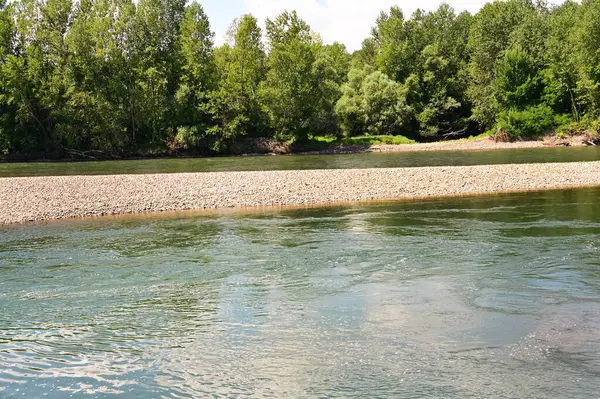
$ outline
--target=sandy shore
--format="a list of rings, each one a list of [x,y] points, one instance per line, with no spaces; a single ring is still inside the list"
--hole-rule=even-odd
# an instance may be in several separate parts
[[[381,199],[459,195],[586,186],[600,186],[600,162],[445,167],[339,170],[195,173],[137,175],[42,177],[20,178],[0,178],[0,224],[6,224],[40,220],[157,211],[234,207],[243,207],[348,202]]]
[[[272,139],[253,139],[245,145],[233,149],[231,153],[235,155],[288,154],[293,153],[304,154],[360,153],[367,152],[412,152],[435,151],[472,151],[483,150],[535,148],[565,146],[578,147],[589,145],[592,138],[591,134],[576,134],[571,136],[561,137],[554,135],[547,135],[534,139],[510,142],[496,141],[489,137],[474,139],[465,139],[441,141],[426,143],[400,144],[376,144],[372,145],[362,144],[333,144],[328,147],[317,149],[304,148],[300,145],[297,149],[285,142]]]
[[[476,140],[455,140],[426,143],[395,145],[374,145],[370,147],[370,151],[375,152],[398,152],[433,151],[458,151],[481,150],[506,149],[535,148],[561,146],[567,145],[573,147],[579,147],[587,145],[583,142],[590,139],[585,135],[576,135],[564,138],[558,138],[555,136],[546,136],[539,140],[533,140],[509,142],[497,142],[490,138],[484,138]]]
[[[459,151],[482,150],[507,149],[536,148],[555,146],[555,144],[545,141],[530,141],[508,142],[498,142],[488,139],[482,139],[471,141],[459,141],[461,140],[427,143],[391,145],[374,145],[370,146],[369,151],[374,152],[409,152],[432,151]],[[574,143],[569,146],[583,146],[583,144]]]

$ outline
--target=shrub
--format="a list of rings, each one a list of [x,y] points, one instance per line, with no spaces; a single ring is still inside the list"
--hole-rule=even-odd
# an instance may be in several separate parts
[[[527,108],[522,111],[514,110],[515,109],[504,111],[500,114],[499,119],[498,128],[508,133],[513,138],[522,138],[529,137],[552,130],[558,126],[566,124],[570,118],[566,115],[556,115],[550,107],[546,105],[540,105]]]
[[[413,110],[407,105],[402,86],[381,72],[377,71],[367,74],[367,70],[360,70],[352,69],[349,76],[350,81],[342,87],[342,96],[336,105],[336,112],[341,122],[341,127],[345,136],[354,136],[362,134],[375,135],[396,135],[404,131],[413,118]]]
[[[197,126],[182,126],[177,129],[176,142],[181,145],[186,149],[192,149],[197,147],[201,138],[201,133]]]

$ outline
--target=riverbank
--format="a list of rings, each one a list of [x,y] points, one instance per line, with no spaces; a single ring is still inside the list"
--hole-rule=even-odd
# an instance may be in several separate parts
[[[5,224],[54,219],[176,210],[342,203],[373,200],[480,194],[588,186],[600,186],[600,162],[569,163],[403,168],[241,172],[186,173],[173,174],[0,178],[0,224]]]
[[[541,136],[537,139],[533,139],[509,142],[497,141],[490,137],[440,141],[425,143],[418,143],[401,136],[376,136],[354,137],[338,140],[322,137],[312,138],[304,143],[291,143],[279,140],[262,138],[249,140],[233,145],[224,153],[200,153],[188,152],[181,148],[174,148],[135,153],[129,153],[79,152],[47,157],[41,154],[17,155],[0,156],[0,162],[15,163],[32,161],[37,162],[41,161],[50,162],[115,160],[128,160],[178,158],[199,158],[302,154],[343,154],[377,152],[392,153],[397,152],[456,151],[473,151],[554,147],[582,147],[588,145],[598,144],[598,139],[593,137],[589,134],[576,134],[576,135],[561,137],[554,135]]]
[[[290,144],[278,140],[266,139],[250,140],[243,144],[231,148],[231,155],[268,155],[303,154],[332,154],[378,152],[413,152],[436,151],[468,151],[506,149],[519,149],[566,146],[571,147],[582,147],[594,143],[592,136],[588,134],[576,134],[564,137],[551,134],[526,140],[512,141],[498,141],[489,136],[477,138],[440,141],[425,143],[418,143],[401,136],[375,136],[353,137],[337,140],[320,137],[311,138],[307,142]]]
[[[393,145],[374,145],[369,149],[374,152],[397,152],[420,151],[458,151],[481,150],[508,149],[536,148],[549,147],[559,147],[563,146],[572,147],[579,147],[586,146],[587,136],[573,136],[565,138],[561,138],[554,136],[548,136],[538,140],[533,140],[509,142],[498,142],[488,137],[474,140],[459,140],[424,143]]]

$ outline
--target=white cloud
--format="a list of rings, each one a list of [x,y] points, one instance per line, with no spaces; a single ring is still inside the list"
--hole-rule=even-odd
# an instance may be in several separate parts
[[[285,10],[296,10],[301,18],[308,22],[313,30],[320,33],[326,43],[337,41],[346,44],[350,51],[359,49],[362,41],[369,36],[371,28],[380,12],[389,10],[392,5],[399,5],[407,17],[418,8],[426,10],[434,10],[441,4],[441,0],[421,0],[420,2],[391,0],[244,0],[245,11],[251,13],[261,21],[268,17],[273,18]],[[476,12],[485,4],[487,0],[451,0],[447,2],[459,12],[465,10]]]

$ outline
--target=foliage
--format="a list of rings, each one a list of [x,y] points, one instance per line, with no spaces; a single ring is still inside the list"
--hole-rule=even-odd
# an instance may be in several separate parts
[[[530,137],[537,134],[542,134],[559,126],[568,123],[568,116],[560,115],[556,115],[551,108],[546,105],[530,106],[522,110],[513,109],[502,112],[500,115],[498,126],[501,130],[506,132],[511,136],[521,138]]]
[[[94,150],[117,156],[142,148],[163,149],[176,144],[194,151],[224,151],[245,138],[276,138],[302,143],[320,136],[336,137],[336,143],[374,143],[374,137],[385,135],[429,140],[473,136],[500,128],[518,138],[557,128],[564,133],[573,129],[597,131],[600,125],[600,0],[567,1],[559,6],[548,6],[544,1],[522,0],[495,1],[485,5],[477,14],[459,13],[446,4],[431,12],[418,10],[408,17],[398,6],[381,13],[361,48],[350,55],[342,43],[327,44],[292,10],[267,21],[264,33],[255,17],[246,14],[233,21],[226,44],[216,47],[207,15],[199,3],[180,0],[0,0],[0,152],[59,156],[74,150]]]
[[[499,61],[496,70],[496,77],[493,83],[493,87],[498,105],[503,109],[516,109],[520,110],[531,105],[536,104],[540,101],[543,89],[542,79],[534,58],[525,52],[521,47],[517,46],[506,51],[502,60]]]
[[[270,125],[280,138],[306,140],[313,126],[314,117],[322,98],[320,82],[314,70],[314,66],[322,46],[320,38],[312,32],[306,22],[300,19],[295,11],[283,13],[274,20],[267,19],[266,24],[267,35],[270,51],[267,61],[268,71],[266,79],[261,86],[260,95],[266,111],[269,115]]]
[[[498,111],[498,107],[492,84],[496,76],[496,66],[510,44],[511,35],[528,15],[535,12],[533,5],[529,1],[517,0],[497,1],[486,4],[473,19],[469,35],[468,43],[470,59],[469,72],[471,83],[468,89],[468,94],[473,104],[472,119],[480,124],[482,130],[486,130],[494,125]]]
[[[196,147],[200,143],[201,139],[208,127],[210,119],[206,110],[208,99],[208,93],[215,87],[216,73],[213,46],[213,36],[208,19],[202,7],[197,3],[187,6],[181,22],[179,43],[180,61],[181,62],[178,86],[174,96],[176,116],[174,121],[177,125],[177,132],[176,141],[188,148]]]
[[[353,136],[365,133],[372,135],[382,135],[399,134],[404,131],[410,122],[412,115],[412,110],[406,104],[403,87],[379,71],[369,72],[368,68],[361,70],[351,69],[349,76],[349,82],[342,87],[342,96],[336,106],[336,111],[340,119],[343,133],[347,136]]]
[[[340,144],[351,145],[372,145],[385,144],[392,145],[409,144],[413,144],[417,142],[401,135],[392,136],[388,135],[381,135],[379,136],[364,136],[350,137],[344,138],[340,140]]]
[[[306,151],[315,150],[320,150],[338,146],[358,146],[385,145],[415,144],[417,142],[401,135],[390,136],[392,135],[377,135],[375,136],[336,137],[334,136],[313,136],[308,139],[308,141],[301,143],[302,149]]]
[[[267,117],[261,108],[259,97],[259,89],[266,76],[266,56],[261,39],[262,33],[257,20],[250,15],[245,15],[233,23],[230,32],[233,42],[233,48],[226,44],[219,49],[215,58],[219,77],[218,88],[209,94],[206,110],[211,116],[212,123],[205,133],[214,137],[214,149],[220,149],[238,137],[248,135],[257,136],[268,131]]]

